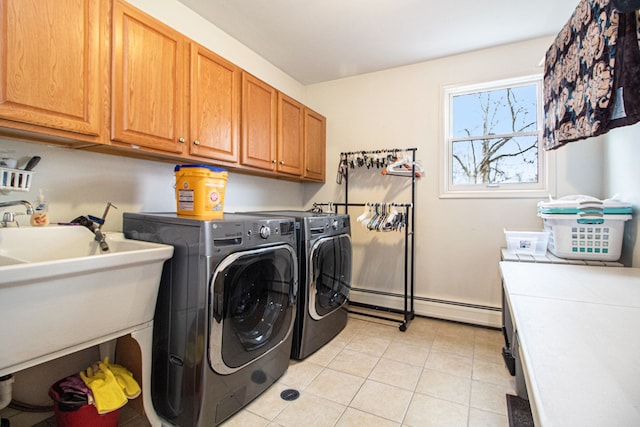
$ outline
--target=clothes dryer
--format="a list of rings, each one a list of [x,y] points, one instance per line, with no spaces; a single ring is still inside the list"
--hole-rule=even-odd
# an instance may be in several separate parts
[[[290,359],[298,282],[295,223],[291,218],[263,217],[229,214],[218,220],[204,220],[171,214],[124,213],[123,230],[128,238],[174,245],[174,256],[164,264],[154,321],[151,378],[152,402],[158,415],[173,426],[210,426],[220,424],[263,392],[287,370]]]
[[[329,342],[346,326],[348,318],[348,301],[351,284],[352,258],[350,219],[349,214],[319,213],[304,211],[284,210],[260,212],[256,213],[273,217],[286,216],[295,218],[299,265],[299,280],[300,286],[291,357],[300,360],[306,358]]]

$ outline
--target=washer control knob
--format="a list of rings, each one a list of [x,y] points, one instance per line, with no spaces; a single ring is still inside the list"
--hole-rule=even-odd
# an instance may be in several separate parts
[[[259,232],[261,238],[266,239],[270,236],[271,232],[270,228],[267,226],[261,226]]]
[[[337,230],[339,225],[339,224],[338,220],[333,220],[331,225],[333,229],[333,230]]]

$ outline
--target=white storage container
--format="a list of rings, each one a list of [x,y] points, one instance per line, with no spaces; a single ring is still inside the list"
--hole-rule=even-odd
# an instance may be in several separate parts
[[[504,232],[507,245],[507,250],[512,253],[520,254],[539,255],[544,255],[547,250],[548,240],[550,232],[546,231],[535,232],[533,231],[509,231],[505,229]]]
[[[544,229],[550,233],[548,248],[550,252],[561,258],[588,260],[616,261],[620,258],[624,232],[624,223],[632,218],[632,209],[630,204],[614,199],[601,200],[587,196],[577,195],[538,203],[538,215],[543,219]]]

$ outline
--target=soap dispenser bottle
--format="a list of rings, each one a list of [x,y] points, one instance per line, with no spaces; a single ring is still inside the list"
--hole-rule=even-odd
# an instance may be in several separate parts
[[[36,207],[32,216],[30,220],[32,226],[45,226],[49,224],[48,205],[45,199],[44,194],[44,190],[40,189]]]

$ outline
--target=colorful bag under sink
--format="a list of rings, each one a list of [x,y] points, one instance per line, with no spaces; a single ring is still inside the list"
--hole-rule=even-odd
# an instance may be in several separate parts
[[[616,261],[620,258],[624,232],[624,223],[632,218],[632,208],[630,203],[626,203],[614,198],[602,200],[590,196],[580,195],[573,195],[538,203],[538,214],[543,220],[545,230],[550,232],[549,236],[548,249],[551,253],[561,258],[588,260]]]

